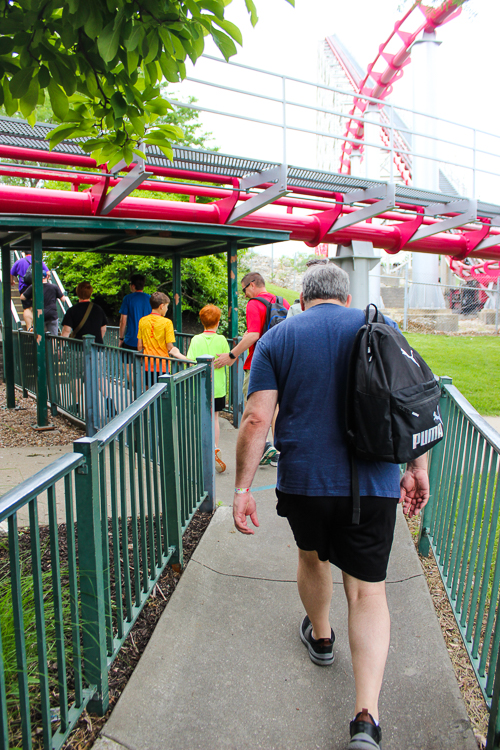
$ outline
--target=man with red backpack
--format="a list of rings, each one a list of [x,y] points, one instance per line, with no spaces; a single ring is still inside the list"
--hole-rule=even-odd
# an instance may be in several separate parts
[[[285,319],[290,305],[285,299],[267,292],[263,276],[257,272],[250,272],[242,278],[241,283],[242,291],[248,300],[246,311],[247,330],[239,343],[227,354],[220,354],[215,361],[215,368],[231,366],[238,357],[248,349],[248,355],[243,366],[244,374],[243,393],[246,401],[251,365],[256,343],[265,332],[278,323]],[[266,441],[260,465],[277,465],[277,452],[271,442]]]

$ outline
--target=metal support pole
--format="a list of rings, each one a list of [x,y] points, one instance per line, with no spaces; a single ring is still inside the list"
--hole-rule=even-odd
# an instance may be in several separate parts
[[[408,270],[408,260],[405,265],[404,288],[404,309],[403,326],[403,330],[406,331],[408,330]]]
[[[84,674],[86,682],[97,687],[96,691],[87,708],[103,716],[109,705],[109,692],[107,662],[102,550],[99,492],[98,455],[98,444],[96,440],[87,437],[73,442],[74,452],[85,455],[86,463],[78,468],[75,473],[75,495],[78,532],[79,587],[81,600],[81,610]]]
[[[10,248],[3,245],[1,249],[2,265],[3,309],[3,320],[2,339],[4,372],[4,376],[6,384],[6,398],[7,408],[15,408],[14,356],[13,337],[13,325],[11,307],[11,290],[10,283],[11,279],[10,272]]]
[[[204,491],[208,493],[200,508],[202,512],[211,513],[215,508],[216,489],[215,484],[215,440],[214,421],[215,417],[214,408],[213,383],[214,367],[214,356],[205,355],[197,358],[197,363],[205,365],[205,371],[203,377],[205,387],[202,386],[201,403],[201,427],[202,449],[203,477]]]
[[[92,366],[92,345],[95,341],[95,336],[87,334],[83,336],[84,378],[84,394],[85,403],[84,407],[85,421],[87,437],[91,437],[96,433],[95,424],[95,416],[94,411],[95,407],[97,383],[96,371]]]
[[[46,352],[43,285],[42,252],[42,238],[40,229],[31,233],[32,276],[33,300],[33,320],[35,341],[37,381],[37,428],[43,428],[48,427],[47,391]]]
[[[182,332],[182,303],[181,280],[181,259],[180,255],[174,255],[172,259],[172,264],[173,282],[172,286],[173,300],[173,320],[174,330],[180,333]]]
[[[176,564],[182,566],[183,562],[180,474],[177,416],[175,384],[171,375],[162,375],[159,379],[159,383],[165,383],[169,386],[161,395],[162,444],[161,445],[160,458],[163,504],[166,519],[168,543],[169,549],[173,549],[171,564]]]
[[[495,332],[498,333],[499,314],[500,300],[500,277],[498,278],[497,279],[497,286],[495,304]]]
[[[230,243],[227,255],[228,292],[228,319],[229,325],[228,338],[233,339],[238,336],[238,290],[237,267],[237,243]]]

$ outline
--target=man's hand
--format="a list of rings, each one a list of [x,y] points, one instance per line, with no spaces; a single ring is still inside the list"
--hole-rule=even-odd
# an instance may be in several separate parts
[[[256,503],[251,492],[243,494],[236,494],[235,492],[233,503],[233,513],[234,523],[237,530],[244,534],[251,535],[255,533],[253,529],[249,528],[247,522],[247,516],[249,516],[254,526],[259,528],[259,523],[256,508]]]
[[[219,369],[226,366],[232,366],[236,360],[229,357],[229,353],[223,353],[218,355],[214,362],[214,368]]]
[[[400,501],[403,505],[403,512],[411,518],[418,514],[425,506],[429,499],[430,491],[429,480],[427,472],[427,462],[425,456],[421,456],[413,462],[409,463],[400,483]]]

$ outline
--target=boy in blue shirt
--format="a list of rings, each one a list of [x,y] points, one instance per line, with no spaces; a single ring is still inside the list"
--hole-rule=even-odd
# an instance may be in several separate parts
[[[145,276],[140,274],[133,274],[130,280],[130,287],[131,293],[125,296],[120,309],[119,342],[120,347],[130,350],[137,351],[138,339],[138,325],[141,318],[151,313],[150,296],[144,292]]]

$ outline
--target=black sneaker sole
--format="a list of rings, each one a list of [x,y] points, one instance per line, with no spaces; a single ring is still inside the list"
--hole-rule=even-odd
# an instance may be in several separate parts
[[[299,629],[300,638],[303,644],[307,647],[311,661],[319,666],[329,666],[334,663],[335,655],[333,651],[333,643],[332,646],[332,653],[324,654],[318,654],[314,649],[312,645],[303,632],[303,624],[304,620],[302,620]],[[334,640],[333,629],[332,631],[332,640]]]

